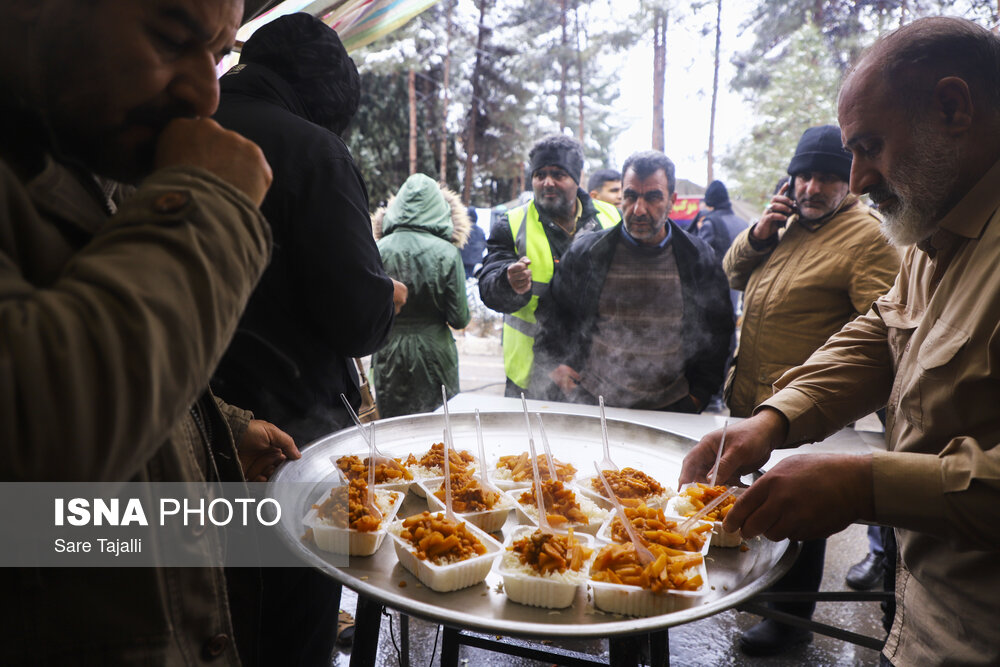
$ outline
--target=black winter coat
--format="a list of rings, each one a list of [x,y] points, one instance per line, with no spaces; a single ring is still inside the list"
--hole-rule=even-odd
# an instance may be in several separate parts
[[[361,405],[357,374],[351,358],[369,355],[383,344],[393,323],[392,282],[385,272],[371,230],[366,186],[345,144],[336,134],[308,120],[308,113],[289,84],[264,66],[250,64],[220,79],[221,101],[215,120],[259,144],[272,168],[275,179],[261,207],[272,228],[275,246],[272,260],[252,297],[233,340],[212,380],[212,388],[229,402],[252,410],[256,417],[271,421],[291,434],[300,445],[351,423],[339,397],[343,391],[355,407]]]
[[[535,314],[542,328],[534,344],[535,363],[532,374],[531,388],[534,395],[553,397],[552,390],[559,391],[547,375],[559,364],[566,364],[579,372],[588,357],[592,337],[596,328],[600,297],[615,250],[623,235],[621,223],[614,227],[581,236],[568,248],[555,272],[548,291],[540,300]],[[682,319],[685,375],[689,385],[689,392],[704,406],[721,385],[734,323],[728,296],[728,283],[712,249],[701,240],[683,231],[672,221],[667,221],[671,226],[671,243],[682,285],[684,310]]]

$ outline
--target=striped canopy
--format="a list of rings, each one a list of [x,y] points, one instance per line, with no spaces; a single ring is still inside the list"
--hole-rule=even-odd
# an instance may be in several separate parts
[[[287,0],[244,25],[236,36],[239,41],[245,41],[257,28],[282,15],[302,11],[318,17],[335,30],[346,48],[350,52],[367,45],[402,26],[413,17],[435,4],[438,0]]]

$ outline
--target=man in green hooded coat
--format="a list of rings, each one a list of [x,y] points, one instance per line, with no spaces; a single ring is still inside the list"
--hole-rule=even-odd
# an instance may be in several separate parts
[[[380,415],[388,417],[433,411],[442,404],[441,385],[446,387],[449,398],[459,392],[458,354],[450,328],[461,329],[468,325],[470,316],[466,295],[464,268],[459,250],[467,240],[471,223],[459,198],[424,174],[413,174],[406,180],[394,198],[372,218],[374,231],[386,273],[408,287],[408,299],[398,314],[388,342],[372,356],[373,378]]]

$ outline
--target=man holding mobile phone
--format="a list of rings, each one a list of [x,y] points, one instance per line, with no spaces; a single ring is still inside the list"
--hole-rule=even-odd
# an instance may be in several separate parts
[[[776,193],[758,221],[736,238],[722,262],[731,288],[744,291],[743,320],[738,348],[726,385],[725,397],[732,416],[749,417],[756,406],[773,395],[772,384],[786,371],[799,365],[846,323],[867,312],[876,298],[890,290],[899,267],[900,256],[879,232],[880,216],[848,191],[852,154],[843,148],[840,129],[832,124],[806,129],[787,170],[791,180]],[[770,655],[810,639],[810,633],[768,619],[741,635],[740,648],[749,655]],[[826,540],[805,541],[799,559],[788,574],[775,585],[775,590],[817,591],[822,575]],[[809,619],[815,606],[813,602],[775,603],[777,609]]]

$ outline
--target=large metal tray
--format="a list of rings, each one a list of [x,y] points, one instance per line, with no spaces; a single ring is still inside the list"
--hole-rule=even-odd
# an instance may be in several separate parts
[[[297,555],[343,584],[390,607],[437,622],[494,633],[530,637],[604,637],[652,631],[700,619],[735,606],[769,586],[789,568],[795,555],[787,540],[776,543],[759,537],[748,542],[749,550],[711,548],[708,560],[709,582],[713,590],[695,607],[655,617],[629,618],[594,610],[583,587],[572,608],[557,611],[528,607],[509,601],[498,588],[499,576],[492,572],[482,584],[443,595],[422,587],[398,562],[388,539],[374,556],[351,558],[347,567],[335,567],[336,558],[302,541],[302,520],[312,503],[327,494],[338,478],[331,457],[368,452],[359,430],[352,428],[330,435],[304,448],[302,460],[282,466],[270,482],[268,493],[282,504],[282,517],[278,527],[282,538]],[[612,456],[618,465],[640,468],[666,485],[675,486],[684,454],[696,443],[693,439],[667,431],[622,421],[607,420]],[[593,462],[603,459],[599,418],[546,412],[542,417],[554,456],[574,464],[583,476],[593,470]],[[376,423],[377,445],[386,454],[422,453],[442,437],[443,415],[425,414],[383,420]],[[491,412],[481,414],[487,460],[492,463],[501,455],[527,451],[526,423],[521,412]],[[451,413],[455,447],[477,452],[473,413]],[[400,512],[400,517],[426,510],[426,501],[410,492]],[[518,512],[512,512],[505,529],[518,522]],[[541,447],[533,417],[537,447]]]

